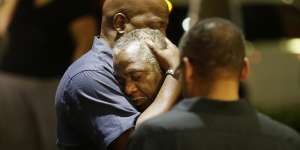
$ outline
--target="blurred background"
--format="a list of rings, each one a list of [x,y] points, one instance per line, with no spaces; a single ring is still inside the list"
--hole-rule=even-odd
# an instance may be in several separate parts
[[[45,122],[51,126],[44,129],[40,128],[37,135],[50,128],[51,136],[46,131],[43,136],[49,136],[51,142],[55,143],[54,111],[54,93],[59,79],[69,64],[88,50],[94,36],[99,33],[101,10],[101,0],[0,0],[0,95],[1,100],[0,107],[0,115],[1,119],[8,116],[2,114],[12,113],[18,119],[28,120],[27,117],[37,122]],[[251,63],[251,74],[249,80],[241,84],[241,95],[247,99],[259,110],[269,115],[273,118],[290,126],[300,132],[300,0],[171,0],[173,7],[167,32],[168,37],[177,44],[185,31],[198,20],[210,17],[221,17],[231,20],[243,30],[246,36],[247,54]],[[24,100],[15,100],[17,104],[5,102],[5,97],[15,97],[19,94],[18,98],[27,100],[26,106],[30,106],[30,112],[24,109],[25,113],[17,115],[9,111],[10,105],[17,105],[21,110],[25,104],[17,102]],[[39,143],[32,146],[38,149],[54,149],[55,145],[45,146],[49,138],[42,142],[42,137],[38,136]],[[1,121],[0,126],[1,132],[6,129],[5,126],[15,129],[14,127],[6,124]],[[48,103],[39,104],[40,106],[33,105],[36,101],[40,101],[44,98]],[[52,109],[44,115],[35,115],[47,109]],[[0,132],[0,146],[4,138]],[[20,131],[16,131],[16,135],[25,134]],[[29,95],[36,95],[41,94],[33,98]],[[21,116],[27,113],[32,114],[27,116]],[[39,109],[32,109],[39,106]],[[6,92],[9,88],[11,92]],[[9,96],[4,94],[11,93]]]

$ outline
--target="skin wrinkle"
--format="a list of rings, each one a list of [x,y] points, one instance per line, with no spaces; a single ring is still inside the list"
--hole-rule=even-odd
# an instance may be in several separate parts
[[[124,14],[126,18],[124,31],[126,33],[134,29],[147,27],[155,29],[159,29],[162,33],[166,33],[165,32],[169,19],[168,20],[169,14],[168,7],[166,3],[162,3],[162,0],[151,0],[141,1],[131,0],[121,1],[107,0],[104,2],[103,11],[101,31],[101,35],[100,36],[105,38],[108,42],[111,47],[113,47],[116,40],[118,40],[122,35],[117,33],[115,28],[115,24],[113,22],[114,18],[117,13],[121,13]]]
[[[122,55],[123,52],[131,53],[127,55],[129,56],[136,57],[135,54],[137,53],[141,53],[143,61],[144,61],[153,65],[153,66],[157,71],[161,72],[161,70],[157,61],[148,47],[144,41],[149,40],[153,42],[153,43],[157,43],[157,46],[162,49],[166,48],[166,44],[162,38],[163,36],[161,32],[157,30],[146,29],[139,33],[134,33],[141,31],[139,30],[132,31],[131,36],[123,37],[123,38],[119,40],[123,42],[118,42],[116,43],[114,52],[116,56]],[[143,52],[136,52],[136,50],[141,51]],[[139,39],[137,41],[133,41],[137,39]]]

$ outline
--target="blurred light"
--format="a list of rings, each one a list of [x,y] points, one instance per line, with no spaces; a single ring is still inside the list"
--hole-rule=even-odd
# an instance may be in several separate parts
[[[190,21],[191,21],[190,17],[188,17],[184,19],[182,23],[182,26],[185,32],[189,30],[190,25]]]
[[[253,64],[259,64],[262,60],[262,55],[260,51],[261,50],[256,49],[256,48],[253,43],[249,41],[245,41],[246,55],[248,58],[250,63]]]
[[[259,64],[262,60],[262,53],[258,50],[254,50],[248,57],[250,63],[253,64]]]
[[[283,3],[288,4],[290,5],[294,3],[294,0],[282,0]]]
[[[287,41],[287,50],[292,53],[299,54],[300,54],[300,38],[295,38],[297,39],[292,39]]]
[[[171,1],[169,0],[165,0],[165,1],[167,4],[169,12],[171,12],[173,8],[173,5]]]

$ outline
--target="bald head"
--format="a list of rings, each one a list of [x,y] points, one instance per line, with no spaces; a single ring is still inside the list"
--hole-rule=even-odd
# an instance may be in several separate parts
[[[149,28],[157,29],[164,33],[166,29],[168,22],[168,18],[169,14],[168,7],[165,0],[106,0],[103,5],[101,32],[102,37],[108,40],[111,46],[113,46],[114,42],[125,33],[132,31],[133,29],[144,28],[148,27]]]
[[[105,0],[103,6],[103,17],[111,17],[115,14],[119,13],[123,13],[128,16],[129,19],[135,15],[145,13],[153,13],[158,12],[165,15],[168,15],[168,6],[165,0]]]
[[[200,77],[205,78],[209,78],[218,76],[224,73],[236,76],[239,76],[240,72],[243,67],[245,52],[244,40],[242,32],[233,24],[229,21],[217,18],[213,18],[211,19],[207,19],[199,22],[191,28],[189,32],[186,34],[181,43],[180,46],[183,51],[183,55],[189,58],[191,62],[196,69]]]

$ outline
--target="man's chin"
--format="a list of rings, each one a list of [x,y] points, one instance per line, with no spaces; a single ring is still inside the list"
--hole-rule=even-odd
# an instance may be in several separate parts
[[[147,109],[149,105],[144,104],[144,105],[137,106],[138,111],[143,112]]]
[[[145,111],[148,107],[149,106],[148,102],[150,100],[146,97],[138,97],[136,98],[132,98],[133,103],[136,108],[137,106],[137,109],[141,112]]]

